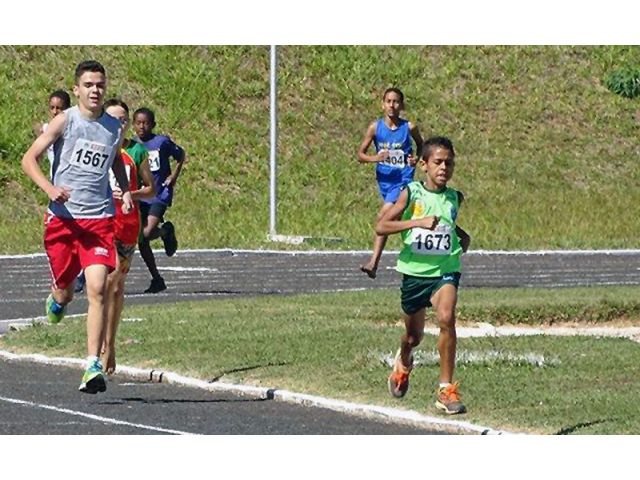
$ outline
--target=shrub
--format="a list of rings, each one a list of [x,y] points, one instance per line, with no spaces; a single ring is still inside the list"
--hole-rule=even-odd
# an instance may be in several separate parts
[[[605,79],[605,85],[609,90],[626,98],[634,98],[640,94],[640,69],[638,68],[625,67],[616,70],[610,73]]]

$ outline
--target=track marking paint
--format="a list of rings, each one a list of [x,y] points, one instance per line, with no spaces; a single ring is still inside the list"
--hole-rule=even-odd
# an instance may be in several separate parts
[[[175,384],[212,391],[223,391],[238,395],[247,395],[302,405],[324,408],[344,413],[376,420],[383,420],[427,428],[437,428],[441,431],[452,433],[474,433],[484,435],[492,435],[513,433],[474,424],[465,421],[451,420],[423,415],[414,411],[349,402],[311,395],[270,388],[222,382],[213,382],[182,376],[173,372],[165,372],[118,365],[116,374],[120,373],[124,376],[132,377],[144,381],[151,381],[159,383]],[[40,354],[15,354],[11,352],[0,350],[0,357],[18,361],[28,361],[53,365],[72,365],[82,369],[85,363],[84,359],[79,359],[60,357],[50,358]]]
[[[371,254],[371,250],[271,250],[267,249],[261,250],[222,248],[220,249],[191,249],[179,250],[175,255],[176,258],[184,254],[205,253],[251,254],[277,254],[285,256],[306,255],[358,255]],[[620,249],[616,250],[503,250],[472,250],[465,254],[470,256],[479,255],[531,255],[529,256],[541,255],[636,255],[640,254],[640,249]],[[0,260],[9,259],[36,258],[46,257],[44,253],[28,254],[0,255]],[[400,252],[397,250],[383,251],[383,255],[396,255]],[[164,253],[163,249],[153,249],[154,253]]]
[[[133,427],[143,429],[159,432],[180,435],[195,435],[194,433],[141,424],[133,423],[129,422],[87,413],[59,407],[23,400],[5,397],[0,396],[0,401],[49,410],[70,415],[83,417],[100,422]]]

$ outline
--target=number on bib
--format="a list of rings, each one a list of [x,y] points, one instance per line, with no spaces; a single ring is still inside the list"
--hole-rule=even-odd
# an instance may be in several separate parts
[[[411,240],[412,240],[411,247],[412,252],[419,255],[448,255],[451,253],[452,241],[450,227],[445,229],[433,231],[428,229],[416,228],[412,229]]]
[[[77,139],[73,150],[71,163],[76,166],[86,170],[98,173],[102,173],[111,167],[110,156],[110,148],[106,145],[94,142],[84,139]]]
[[[403,150],[389,150],[389,155],[383,162],[384,164],[394,168],[405,168],[405,155]]]
[[[154,172],[159,170],[160,168],[160,160],[159,151],[157,150],[152,150],[154,151],[149,151],[148,158],[149,166],[151,171]]]

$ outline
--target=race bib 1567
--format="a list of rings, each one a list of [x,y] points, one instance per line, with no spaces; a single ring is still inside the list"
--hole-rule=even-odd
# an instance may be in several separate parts
[[[109,160],[111,149],[106,145],[94,142],[84,139],[78,139],[75,144],[72,155],[70,160],[72,164],[85,170],[92,171],[98,173],[103,173],[111,167]]]

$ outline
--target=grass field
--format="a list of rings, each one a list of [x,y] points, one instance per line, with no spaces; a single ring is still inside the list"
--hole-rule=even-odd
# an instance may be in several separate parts
[[[395,352],[402,331],[396,290],[369,292],[268,297],[183,303],[176,305],[126,307],[124,316],[144,319],[136,322],[123,322],[119,334],[118,360],[121,364],[167,370],[203,379],[218,377],[225,381],[272,387],[354,401],[414,410],[427,415],[438,415],[432,405],[439,367],[432,362],[415,367],[409,394],[400,401],[392,399],[385,388],[389,369],[382,360]],[[456,418],[504,430],[554,434],[638,434],[640,427],[637,405],[640,389],[637,366],[640,362],[640,344],[627,339],[538,336],[534,337],[460,338],[458,348],[459,365],[456,372],[469,413]],[[465,289],[461,290],[459,323],[486,322],[494,324],[543,325],[626,325],[640,321],[640,290],[632,287],[561,289],[551,292],[528,289]],[[0,348],[14,351],[85,357],[84,319],[66,319],[59,325],[38,325],[0,338]],[[417,358],[434,355],[436,338],[427,334],[416,354]],[[522,360],[533,355],[545,359],[538,365]],[[541,295],[547,295],[548,304],[540,305]]]
[[[640,198],[637,142],[640,100],[622,98],[606,90],[603,79],[612,69],[640,65],[640,46],[375,47],[287,46],[279,48],[278,233],[343,238],[330,248],[369,249],[379,202],[372,166],[358,165],[355,153],[368,123],[380,115],[380,95],[387,86],[398,86],[406,93],[406,117],[419,125],[424,137],[439,133],[453,138],[459,159],[452,185],[466,193],[459,223],[472,234],[472,249],[638,248],[640,227],[635,210]],[[144,105],[157,111],[157,133],[166,133],[187,150],[188,162],[178,183],[174,205],[167,216],[176,224],[181,248],[274,248],[268,241],[269,113],[269,49],[264,46],[80,46],[58,47],[0,46],[0,193],[0,254],[42,252],[42,217],[47,199],[21,172],[20,159],[32,140],[32,123],[46,119],[46,99],[51,90],[71,87],[73,67],[81,60],[93,57],[106,65],[110,79],[109,96],[121,96],[134,109]],[[385,383],[388,369],[379,359],[396,349],[400,332],[396,291],[352,294],[283,297],[192,303],[166,307],[127,307],[125,315],[146,318],[143,322],[122,324],[120,359],[125,364],[167,369],[207,379],[241,366],[259,366],[244,373],[225,374],[225,379],[406,408],[431,414],[437,366],[418,367],[410,395],[399,403],[387,397]],[[461,365],[457,372],[470,412],[465,419],[499,428],[549,433],[638,433],[640,426],[637,414],[639,345],[624,339],[526,337],[522,338],[460,339],[460,353],[481,356],[495,351],[513,355],[540,354],[555,361],[543,368],[504,360]],[[639,324],[640,300],[637,287],[601,289],[462,291],[459,321],[533,325],[557,323]],[[2,348],[84,357],[83,321],[70,319],[58,326],[39,326],[0,338]],[[431,353],[436,339],[427,336],[421,350]],[[387,248],[399,248],[398,237],[391,239]],[[324,248],[323,243],[296,248]]]
[[[406,93],[406,117],[418,124],[424,135],[445,134],[455,141],[459,162],[452,185],[464,191],[467,199],[459,221],[473,236],[473,248],[502,249],[577,248],[637,248],[640,226],[629,209],[640,202],[640,170],[636,167],[639,99],[629,100],[607,91],[602,80],[611,70],[640,63],[640,47],[611,46],[597,47],[455,47],[286,46],[279,49],[278,233],[343,238],[337,249],[370,248],[373,221],[379,202],[372,167],[357,164],[355,152],[368,123],[380,115],[380,94],[389,85],[397,85]],[[157,132],[170,134],[188,152],[189,162],[178,185],[175,204],[168,216],[177,224],[181,247],[268,247],[269,51],[265,46],[157,47],[89,46],[55,47],[1,46],[0,55],[0,135],[0,237],[0,254],[41,251],[41,218],[46,198],[21,174],[20,159],[32,139],[31,125],[46,118],[46,98],[52,89],[71,86],[73,67],[84,58],[95,58],[106,64],[110,80],[109,94],[123,97],[132,107],[147,106],[157,111]]]

